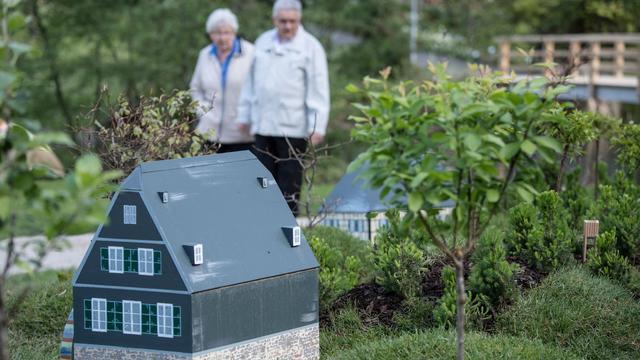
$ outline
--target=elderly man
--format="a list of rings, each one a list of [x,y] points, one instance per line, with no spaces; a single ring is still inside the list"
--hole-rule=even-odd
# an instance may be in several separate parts
[[[314,145],[323,142],[328,120],[329,108],[329,86],[326,56],[323,48],[319,41],[305,30],[300,23],[302,12],[301,3],[297,0],[278,0],[274,3],[272,16],[275,28],[264,33],[256,40],[254,61],[241,95],[238,118],[242,130],[255,136],[255,145],[259,159],[272,173],[293,212],[297,215],[297,205],[302,177],[302,167],[298,161],[292,160],[293,152],[304,153],[310,140]]]

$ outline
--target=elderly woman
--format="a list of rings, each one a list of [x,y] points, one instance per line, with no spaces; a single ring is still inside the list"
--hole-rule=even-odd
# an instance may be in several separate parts
[[[244,82],[252,63],[254,48],[252,44],[237,37],[238,23],[236,16],[229,9],[217,9],[210,14],[206,23],[206,30],[213,43],[200,51],[197,63],[190,84],[190,88],[193,99],[199,103],[198,114],[200,119],[196,131],[208,135],[210,141],[222,144],[218,152],[226,152],[252,149],[253,137],[240,131],[237,121],[237,102]]]

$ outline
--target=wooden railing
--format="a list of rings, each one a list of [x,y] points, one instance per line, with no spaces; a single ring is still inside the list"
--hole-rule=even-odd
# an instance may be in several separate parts
[[[640,33],[612,33],[610,34],[577,34],[555,35],[520,35],[498,38],[499,46],[499,69],[505,73],[515,72],[518,77],[533,75],[551,75],[551,73],[570,75],[570,82],[576,84],[630,87],[638,87],[638,78],[640,74]],[[538,63],[554,63],[558,65],[552,70],[534,65]]]

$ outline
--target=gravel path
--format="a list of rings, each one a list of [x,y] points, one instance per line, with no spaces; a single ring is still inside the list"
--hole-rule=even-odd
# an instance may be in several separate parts
[[[52,250],[44,257],[43,262],[42,270],[62,269],[77,268],[82,260],[84,255],[87,250],[93,236],[93,232],[88,234],[77,235],[65,237],[69,244],[60,250]],[[20,258],[24,260],[33,259],[37,252],[35,244],[43,237],[20,237],[16,238],[16,248],[20,254]],[[0,268],[4,268],[4,264],[6,259],[6,239],[0,242],[2,247],[0,250]],[[14,265],[10,270],[9,274],[15,274],[24,273],[25,269]]]

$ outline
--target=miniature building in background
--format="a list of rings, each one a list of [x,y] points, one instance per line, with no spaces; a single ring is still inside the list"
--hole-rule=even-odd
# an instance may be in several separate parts
[[[360,175],[366,170],[366,164],[357,170],[346,174],[341,178],[325,201],[319,212],[322,218],[321,225],[338,228],[349,233],[354,237],[373,242],[379,229],[387,225],[386,211],[394,208],[389,202],[391,195],[381,199],[381,190],[370,187]],[[455,203],[450,201],[441,204],[439,217],[443,218],[449,215]]]
[[[318,299],[318,264],[272,176],[249,151],[144,163],[131,173],[113,197],[109,211],[109,223],[99,228],[73,280],[73,351],[75,359],[161,359],[266,358],[315,359],[319,358]]]

